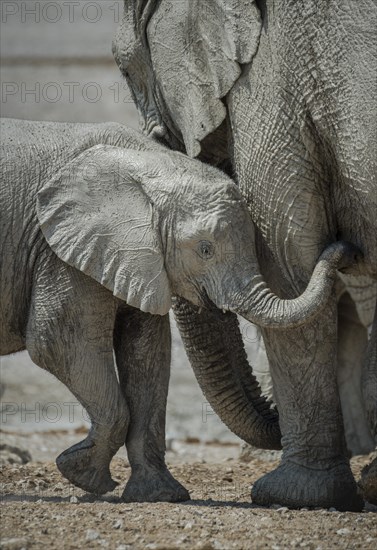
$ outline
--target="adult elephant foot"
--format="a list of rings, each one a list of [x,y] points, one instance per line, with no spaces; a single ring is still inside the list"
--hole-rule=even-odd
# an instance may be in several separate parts
[[[57,467],[64,477],[78,487],[88,492],[99,494],[104,494],[113,490],[118,484],[111,477],[109,466],[112,457],[115,452],[110,454],[108,449],[101,449],[89,436],[79,443],[74,445],[59,455],[56,460]]]
[[[315,507],[329,508],[333,507],[340,511],[361,511],[363,507],[363,498],[358,494],[357,486],[348,464],[340,464],[332,468],[324,470],[311,469],[297,464],[286,461],[273,471],[265,475],[254,484],[251,494],[253,503],[260,505],[269,505],[276,503],[290,508]]]
[[[359,482],[359,486],[362,492],[365,499],[372,504],[377,505],[377,453],[376,456],[372,462],[368,465],[364,467],[361,474],[361,478]]]
[[[178,502],[190,500],[190,496],[188,492],[172,475],[167,469],[163,470],[151,470],[145,471],[144,468],[141,472],[132,472],[131,476],[122,495],[122,499],[126,502]]]

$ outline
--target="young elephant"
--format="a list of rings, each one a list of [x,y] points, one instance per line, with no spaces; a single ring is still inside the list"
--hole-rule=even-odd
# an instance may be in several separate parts
[[[225,310],[232,310],[259,324],[278,327],[300,324],[323,307],[332,289],[336,268],[350,266],[357,252],[353,246],[343,243],[332,244],[321,256],[305,293],[294,301],[281,300],[268,290],[260,274],[255,253],[241,256],[240,251],[253,250],[253,225],[235,184],[220,171],[167,149],[137,133],[117,124],[88,125],[33,122],[6,119],[2,121],[1,274],[1,355],[26,349],[35,363],[51,372],[69,388],[87,410],[93,424],[86,439],[62,453],[57,460],[59,471],[74,484],[88,491],[101,494],[113,489],[116,484],[110,477],[109,464],[116,451],[126,442],[132,473],[123,495],[126,501],[185,500],[190,494],[172,477],[165,464],[165,413],[170,361],[170,336],[168,316],[173,293],[201,307],[213,304]],[[271,421],[271,412],[262,409],[259,398],[258,422]],[[279,446],[280,433],[274,417],[275,446]],[[114,366],[113,348],[119,375],[118,383]]]

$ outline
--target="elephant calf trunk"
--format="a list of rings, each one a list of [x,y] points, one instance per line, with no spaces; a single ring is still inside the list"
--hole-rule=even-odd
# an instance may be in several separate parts
[[[296,327],[307,322],[318,314],[326,304],[331,294],[336,277],[336,271],[347,268],[356,262],[362,255],[360,250],[352,244],[344,241],[339,241],[328,246],[319,258],[307,287],[303,294],[294,299],[282,299],[275,295],[267,286],[260,274],[253,278],[253,284],[248,286],[248,294],[243,303],[241,308],[237,307],[233,310],[251,322],[263,327],[278,328],[291,328]]]

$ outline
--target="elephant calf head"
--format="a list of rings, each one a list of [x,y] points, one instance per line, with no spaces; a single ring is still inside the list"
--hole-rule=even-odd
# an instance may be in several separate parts
[[[295,300],[281,300],[268,289],[260,273],[255,251],[253,224],[236,185],[219,170],[162,147],[151,151],[141,151],[103,145],[98,145],[84,152],[64,167],[38,194],[37,211],[43,235],[59,258],[98,281],[126,303],[147,312],[163,315],[170,311],[172,294],[181,296],[195,305],[206,306],[209,298],[218,308],[241,314],[248,320],[263,326],[292,326],[304,322],[325,305],[333,284],[336,268],[345,267],[354,261],[356,252],[353,246],[340,242],[332,245],[321,255],[306,292]]]

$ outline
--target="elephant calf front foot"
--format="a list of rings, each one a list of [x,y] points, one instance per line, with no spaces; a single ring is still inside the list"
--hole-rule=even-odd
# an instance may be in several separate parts
[[[133,472],[124,490],[122,498],[125,502],[178,502],[190,500],[190,496],[188,492],[172,475],[167,469],[163,470],[156,470],[142,471],[137,473]]]
[[[109,466],[112,456],[106,451],[101,452],[100,448],[89,438],[88,438],[71,447],[59,455],[56,461],[57,467],[65,478],[78,487],[86,491],[100,495],[114,490],[118,483],[113,480],[110,473]]]
[[[363,500],[358,493],[356,483],[348,465],[342,464],[335,467],[323,470],[312,469],[287,461],[273,471],[260,478],[253,486],[251,494],[253,503],[266,506],[277,504],[295,509],[305,507],[312,508],[316,507],[327,508],[333,507],[340,511],[361,511],[363,507]]]

